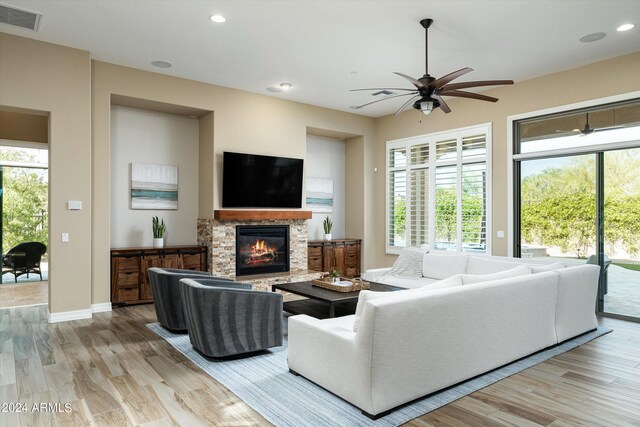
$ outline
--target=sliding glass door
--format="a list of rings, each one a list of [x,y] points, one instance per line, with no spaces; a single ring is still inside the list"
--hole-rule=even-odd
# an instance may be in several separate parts
[[[565,263],[583,263],[591,257],[591,261],[595,263],[596,247],[596,157],[592,154],[530,160],[522,161],[520,168],[520,256],[524,258],[553,258]]]
[[[640,148],[607,152],[603,153],[603,181],[604,205],[603,225],[604,237],[603,242],[605,271],[603,281],[601,308],[603,312],[625,316],[640,317]]]
[[[566,264],[579,264],[586,263],[599,265],[601,270],[596,311],[604,314],[640,319],[640,101],[636,100],[582,110],[523,120],[515,123],[513,166],[514,188],[514,237],[513,254],[523,258],[557,260]]]

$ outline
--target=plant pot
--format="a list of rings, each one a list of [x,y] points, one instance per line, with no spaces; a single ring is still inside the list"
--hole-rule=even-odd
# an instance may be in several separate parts
[[[330,234],[325,234],[324,237],[324,239],[328,241],[331,240],[332,240],[332,234],[328,233]]]
[[[156,248],[160,248],[164,247],[164,238],[154,238],[153,241],[153,247]]]

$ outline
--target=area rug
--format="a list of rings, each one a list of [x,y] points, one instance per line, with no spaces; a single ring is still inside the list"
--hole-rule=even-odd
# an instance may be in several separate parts
[[[287,341],[285,337],[284,345],[246,358],[219,361],[205,358],[192,348],[187,334],[174,334],[164,329],[157,322],[146,326],[168,342],[212,377],[226,387],[259,413],[268,421],[279,427],[326,426],[398,426],[501,380],[553,357],[577,347],[611,331],[611,329],[601,328],[573,339],[553,348],[542,351],[480,376],[428,396],[397,409],[390,414],[375,421],[364,416],[359,409],[331,393],[300,376],[296,376],[288,372],[287,361]]]

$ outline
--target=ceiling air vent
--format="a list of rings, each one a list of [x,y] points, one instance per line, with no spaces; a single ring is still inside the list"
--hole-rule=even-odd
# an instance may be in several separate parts
[[[41,13],[34,12],[18,8],[0,3],[0,24],[5,24],[14,26],[34,31],[38,31],[42,15]]]

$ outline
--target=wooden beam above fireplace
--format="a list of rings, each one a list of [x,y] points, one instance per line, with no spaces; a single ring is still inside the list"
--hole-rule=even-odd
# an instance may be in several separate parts
[[[312,219],[312,212],[304,210],[214,210],[214,219],[221,221],[246,220],[287,220],[308,219]]]

